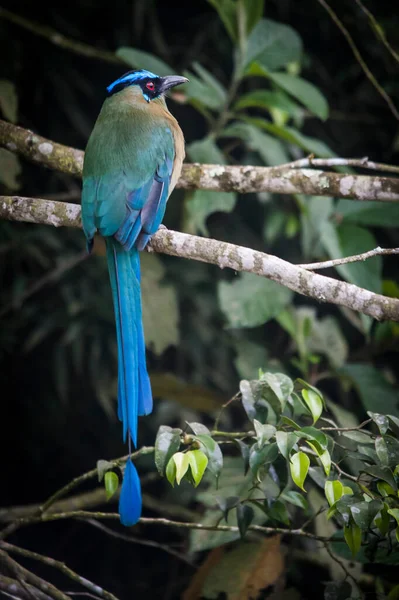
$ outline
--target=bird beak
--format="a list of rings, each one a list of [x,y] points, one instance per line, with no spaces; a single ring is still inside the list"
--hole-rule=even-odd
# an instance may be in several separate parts
[[[175,86],[183,84],[189,81],[186,77],[177,76],[171,75],[173,76],[166,76],[161,78],[160,90],[160,94],[165,92],[169,89]]]

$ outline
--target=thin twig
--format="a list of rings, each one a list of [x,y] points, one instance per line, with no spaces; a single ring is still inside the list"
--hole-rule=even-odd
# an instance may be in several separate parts
[[[335,167],[339,166],[354,167],[370,170],[395,173],[399,174],[399,166],[370,161],[368,157],[365,157],[357,159],[350,159],[334,157],[335,158],[314,158],[314,154],[313,155],[280,165],[280,167],[291,168],[323,167]]]
[[[96,594],[96,597],[104,598],[106,600],[119,600],[116,596],[97,585],[79,575],[63,563],[54,559],[6,542],[0,542],[0,547],[6,551],[15,554],[40,562],[50,567],[57,569],[62,572],[65,576]]]
[[[319,428],[321,431],[325,431],[344,432],[357,431],[362,429],[371,422],[372,422],[372,419],[367,419],[361,423],[357,426],[353,427],[321,427]],[[367,434],[372,436],[373,434],[371,432],[367,431],[363,431],[363,433]]]
[[[225,408],[226,408],[232,403],[240,399],[241,397],[241,392],[237,392],[234,396],[231,397],[228,401],[223,404],[222,405],[215,420],[213,429],[218,431],[218,428],[221,416]]]
[[[336,556],[334,554],[330,548],[328,544],[329,543],[324,542],[323,545],[332,560],[338,564],[341,567],[345,574],[345,578],[351,579],[354,584],[355,584],[357,590],[357,588],[358,584],[356,580],[348,570],[341,560]]]
[[[29,517],[21,517],[12,522],[0,532],[0,540],[3,540],[18,529],[28,521],[35,522],[39,522],[42,520],[51,520],[51,515],[46,515],[44,514],[50,506],[51,506],[58,500],[83,483],[98,476],[98,470],[95,468],[75,478],[62,488],[56,492],[43,504],[39,508],[35,514]],[[133,459],[141,455],[153,453],[154,449],[153,447],[145,447],[145,446],[131,455]],[[126,456],[110,461],[114,466],[119,466],[125,462],[130,457],[127,454]],[[59,514],[69,514],[67,513],[56,513]]]
[[[386,102],[395,118],[399,121],[399,113],[390,97],[379,83],[365,62],[358,49],[349,32],[338,17],[334,10],[329,5],[325,0],[317,0],[325,9],[329,14],[332,19],[341,31],[350,46],[355,57],[367,77],[377,91]]]
[[[93,519],[86,519],[83,521],[99,529],[112,537],[126,542],[159,549],[163,551],[193,567],[196,565],[186,556],[178,552],[166,545],[150,540],[148,540],[117,532],[101,523]]]
[[[395,60],[399,63],[399,56],[397,52],[393,48],[388,41],[382,26],[378,22],[374,16],[362,2],[361,0],[355,0],[358,5],[368,18],[371,26],[375,33],[377,38],[380,39],[383,44],[388,51]]]
[[[345,264],[357,262],[364,261],[375,256],[388,255],[394,255],[399,254],[399,248],[384,248],[378,247],[364,253],[341,258],[318,262],[306,264],[302,264],[298,265],[302,268],[309,270],[316,270],[329,268],[339,266]]]
[[[106,62],[114,64],[127,64],[123,60],[119,58],[112,52],[108,52],[104,50],[98,49],[84,43],[68,38],[52,28],[33,22],[18,15],[6,9],[0,7],[0,17],[29,31],[34,34],[44,38],[51,43],[57,46],[68,50],[74,53],[91,58],[99,59]]]

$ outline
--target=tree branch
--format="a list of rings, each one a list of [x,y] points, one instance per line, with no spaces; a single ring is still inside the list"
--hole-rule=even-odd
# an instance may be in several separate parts
[[[72,511],[64,513],[44,514],[40,516],[34,516],[25,518],[20,520],[20,526],[25,526],[38,523],[72,519],[87,520],[95,519],[102,520],[120,520],[119,513],[82,511]],[[196,522],[184,522],[171,520],[164,518],[153,518],[141,517],[138,523],[145,525],[151,525],[173,527],[179,529],[230,532],[239,532],[238,526],[220,525],[207,525]],[[252,525],[247,529],[265,534],[271,534],[278,533],[300,537],[304,537],[320,541],[328,541],[330,538],[316,535],[310,532],[305,531],[301,528],[293,529],[288,529],[277,527],[269,527],[257,525]],[[4,539],[4,529],[0,536],[0,540]]]
[[[23,585],[17,580],[0,574],[0,592],[2,592],[7,596],[14,599],[23,600],[53,600],[49,595],[43,593],[39,590],[33,586],[28,584]]]
[[[236,271],[253,273],[270,279],[296,292],[321,302],[327,302],[347,307],[368,315],[378,320],[388,319],[399,322],[399,300],[380,295],[351,284],[317,274],[272,255],[212,239],[204,238],[162,228],[152,238],[150,248],[157,252],[217,265],[221,268],[230,268]],[[80,207],[76,205],[39,199],[0,196],[0,218],[11,220],[32,222],[57,226],[80,227]]]
[[[32,585],[55,600],[71,600],[63,592],[50,583],[34,574],[11,558],[5,551],[0,549],[0,562],[6,565],[7,569],[12,573],[21,584],[25,583],[25,582]]]
[[[89,590],[101,598],[108,600],[118,600],[118,598],[111,593],[105,590],[96,584],[82,577],[72,570],[63,563],[54,559],[6,542],[1,542],[0,547],[4,550],[10,553],[19,555],[42,563],[50,567],[57,569],[67,577]]]
[[[375,256],[386,255],[392,255],[399,254],[399,248],[389,248],[385,249],[378,247],[374,249],[361,254],[349,256],[347,257],[319,262],[297,265],[305,269],[310,270],[324,269],[341,265],[355,262],[364,261]]]
[[[361,201],[371,200],[385,202],[399,202],[399,178],[379,176],[353,175],[303,168],[292,168],[289,164],[272,167],[207,165],[195,164],[183,164],[183,170],[177,186],[184,189],[201,189],[213,191],[234,191],[242,193],[260,192],[264,191],[279,194],[290,194],[299,193],[322,196],[334,196]],[[68,147],[54,142],[25,129],[0,120],[0,146],[20,155],[31,161],[46,167],[77,177],[81,177],[83,162],[83,151]]]

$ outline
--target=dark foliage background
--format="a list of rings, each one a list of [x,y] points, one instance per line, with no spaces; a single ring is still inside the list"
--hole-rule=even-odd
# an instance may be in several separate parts
[[[81,260],[72,268],[61,267],[62,275],[24,299],[23,294],[48,273],[85,250],[82,233],[20,224],[0,223],[0,379],[2,394],[0,450],[2,506],[38,503],[79,473],[92,468],[98,459],[119,456],[125,452],[115,414],[116,365],[112,308],[103,255]],[[259,367],[315,378],[324,371],[330,373],[322,387],[335,404],[360,418],[388,398],[385,411],[397,409],[398,328],[391,324],[375,326],[329,306],[317,306],[312,320],[328,315],[334,318],[332,337],[345,347],[341,363],[335,369],[325,348],[308,348],[309,354],[318,354],[320,362],[308,362],[304,370],[290,359],[298,357],[298,344],[274,318],[259,326],[226,328],[227,316],[220,303],[220,282],[232,282],[236,275],[217,271],[214,267],[161,256],[145,292],[157,296],[162,280],[171,294],[148,313],[159,315],[148,335],[150,345],[148,359],[157,398],[155,415],[140,422],[140,444],[152,444],[159,424],[181,425],[188,419],[211,423],[218,406],[236,393],[240,378],[255,376]],[[204,0],[192,2],[133,0],[73,0],[48,4],[2,0],[2,6],[31,21],[53,28],[68,37],[111,52],[126,45],[158,55],[179,74],[198,61],[228,88],[233,64],[231,43],[214,8]],[[398,123],[364,74],[339,30],[316,0],[268,0],[264,11],[267,17],[291,26],[302,38],[305,51],[301,75],[323,92],[330,106],[330,117],[324,121],[305,111],[301,133],[326,143],[339,157],[366,156],[390,164],[398,162]],[[128,68],[74,54],[6,20],[0,20],[0,77],[14,83],[18,98],[18,124],[64,144],[83,149],[104,99],[104,88]],[[177,598],[193,576],[193,569],[159,550],[120,542],[78,521],[29,527],[15,536],[15,542],[65,560],[69,565],[122,598]],[[326,257],[325,249],[306,249],[302,205],[291,197],[261,198],[251,195],[239,198],[231,212],[210,211],[206,223],[209,236],[270,252],[295,262]],[[372,33],[367,20],[355,3],[340,1],[332,3],[382,86],[399,107],[398,65]],[[22,161],[16,181],[2,185],[23,195],[79,201],[80,182]],[[169,100],[169,107],[182,126],[188,145],[205,137],[209,129],[207,121],[192,104]],[[174,490],[149,476],[143,488],[160,502],[172,502],[200,509],[189,486]],[[174,229],[199,230],[187,207],[191,198],[176,190],[169,204],[165,224]],[[392,3],[367,3],[393,45],[398,47],[399,16],[392,11]],[[295,568],[289,576],[304,598],[319,597],[325,573],[320,568],[308,589],[308,576],[316,567],[302,565],[300,574]],[[380,246],[399,246],[398,220],[383,228],[369,220],[365,224]],[[266,164],[250,146],[231,149],[223,139],[219,146],[232,162]],[[399,296],[396,262],[388,258],[378,284]],[[180,546],[186,543],[171,530],[139,529],[137,535]],[[241,412],[233,409],[222,425],[239,428],[243,418]],[[275,237],[266,226],[276,211],[284,215]],[[262,82],[244,82],[238,94],[262,87]],[[140,462],[142,474],[153,470],[151,457]],[[290,307],[312,306],[297,296],[290,301]],[[356,386],[345,386],[343,375],[351,375]],[[174,376],[183,382],[177,392]],[[290,156],[307,154],[298,148]],[[364,367],[363,371],[350,370],[353,365]],[[172,331],[161,333],[166,322]]]

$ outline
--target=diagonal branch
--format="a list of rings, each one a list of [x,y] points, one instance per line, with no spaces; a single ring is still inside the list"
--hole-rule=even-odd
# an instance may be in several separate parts
[[[267,192],[279,194],[291,194],[300,193],[321,196],[334,196],[362,201],[371,200],[386,202],[399,202],[399,178],[381,176],[357,175],[329,172],[308,168],[293,168],[289,164],[273,167],[207,165],[194,163],[183,165],[183,170],[177,186],[184,189],[202,189],[212,191],[235,191],[240,193]],[[81,177],[84,152],[54,142],[25,129],[0,120],[0,146],[20,155],[37,164],[77,177]]]
[[[348,283],[317,274],[272,255],[212,239],[204,238],[162,228],[152,238],[150,248],[157,252],[217,265],[221,268],[230,268],[236,271],[253,273],[265,277],[285,286],[298,293],[322,302],[327,302],[350,308],[368,315],[378,320],[390,319],[399,322],[399,300],[380,295]],[[76,205],[39,199],[0,196],[0,218],[10,220],[32,222],[57,226],[80,227],[80,207]]]
[[[15,554],[34,560],[53,568],[57,569],[68,578],[81,585],[97,595],[97,596],[106,600],[118,600],[118,598],[111,593],[83,577],[79,575],[63,563],[54,559],[6,542],[1,542],[0,547],[8,553]]]
[[[345,264],[363,261],[376,256],[387,255],[395,255],[399,254],[399,248],[387,248],[375,247],[377,248],[368,251],[361,254],[348,256],[346,257],[335,259],[312,263],[297,265],[303,268],[309,270],[313,270],[324,269],[339,266]]]

